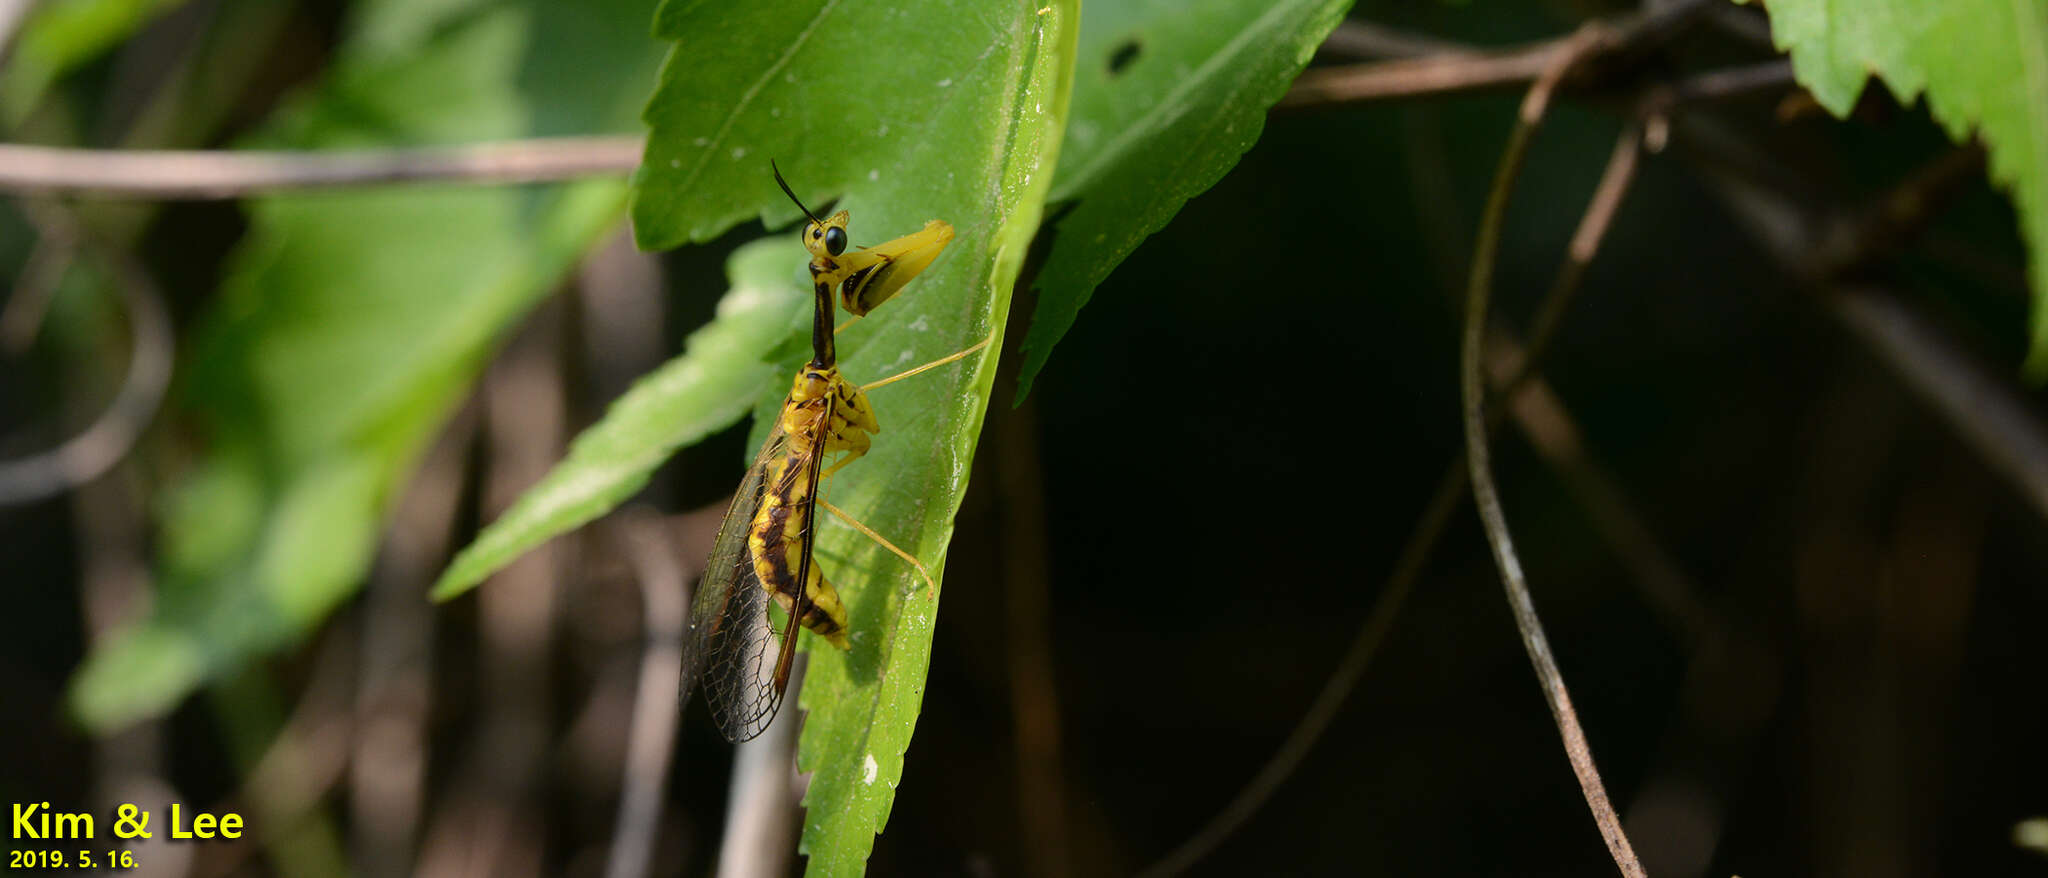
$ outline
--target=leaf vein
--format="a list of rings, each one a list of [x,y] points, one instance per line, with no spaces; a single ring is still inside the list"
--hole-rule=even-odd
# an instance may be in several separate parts
[[[711,138],[710,142],[701,152],[696,162],[677,188],[682,189],[694,182],[733,126],[760,91],[793,60],[816,30],[839,4],[840,0],[828,0],[785,50],[743,93]]]
[[[1246,45],[1256,37],[1262,37],[1284,13],[1293,12],[1297,4],[1277,3],[1249,27],[1243,29],[1190,75],[1184,78],[1155,105],[1155,109],[1126,126],[1100,149],[1089,163],[1078,169],[1067,189],[1079,189],[1114,157],[1121,155],[1129,141],[1148,134],[1154,128],[1154,122],[1171,108],[1173,114],[1184,111],[1179,105],[1187,94],[1200,87],[1217,69],[1233,62]]]

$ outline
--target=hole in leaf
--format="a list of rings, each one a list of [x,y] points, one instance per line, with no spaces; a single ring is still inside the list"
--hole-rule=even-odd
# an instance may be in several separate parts
[[[1108,71],[1113,76],[1118,75],[1138,58],[1141,48],[1139,41],[1135,39],[1127,39],[1118,45],[1111,53],[1108,60]]]

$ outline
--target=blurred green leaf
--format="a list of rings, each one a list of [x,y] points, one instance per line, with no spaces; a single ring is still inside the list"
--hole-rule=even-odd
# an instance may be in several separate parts
[[[371,559],[391,494],[468,389],[497,342],[624,213],[625,186],[617,181],[546,187],[408,187],[268,198],[250,203],[250,230],[181,367],[182,400],[206,444],[191,472],[161,511],[162,585],[150,617],[88,656],[71,691],[73,711],[91,728],[105,730],[170,708],[196,685],[270,650],[293,645],[355,591]],[[363,32],[418,34],[413,51],[343,52],[326,85],[280,114],[260,140],[267,146],[304,149],[444,143],[526,136],[628,130],[661,48],[643,35],[653,0],[525,0],[448,6],[389,2],[370,7],[372,16],[434,16],[431,27],[365,23]]]
[[[1081,35],[1073,111],[1051,199],[1055,203],[1079,201],[1057,224],[1053,245],[1035,284],[1042,294],[1025,341],[1017,400],[1021,399],[1096,287],[1145,239],[1166,225],[1187,200],[1213,186],[1258,139],[1266,115],[1350,5],[1350,0],[1132,0],[1086,4]]]
[[[58,78],[105,52],[185,0],[44,0],[28,15],[0,73],[0,113],[10,125],[19,123]]]
[[[841,365],[854,381],[869,381],[950,354],[992,335],[997,351],[1017,272],[1040,220],[1064,119],[1077,3],[951,4],[808,0],[741,5],[669,0],[657,15],[657,33],[677,41],[645,118],[653,129],[632,197],[636,231],[643,246],[658,247],[707,238],[750,216],[778,225],[799,215],[770,181],[768,159],[775,157],[799,194],[820,211],[833,194],[853,213],[853,242],[871,245],[943,217],[959,230],[946,254],[897,298],[839,335]],[[890,807],[922,696],[937,602],[912,570],[865,537],[826,518],[814,551],[848,601],[853,648],[814,651],[799,700],[807,711],[798,764],[812,774],[802,846],[815,874],[859,874]],[[995,372],[996,357],[982,354],[871,394],[883,431],[870,454],[834,477],[825,490],[829,499],[937,571],[942,565]]]
[[[721,302],[713,321],[690,336],[684,353],[646,376],[611,406],[602,420],[579,435],[564,459],[460,553],[434,587],[433,598],[444,601],[466,591],[531,548],[604,514],[635,493],[671,454],[746,415],[763,393],[786,382],[784,371],[761,354],[808,325],[811,292],[800,268],[808,258],[795,237],[780,236],[750,244],[735,253],[727,268],[733,287]]]
[[[1959,142],[1977,131],[1988,149],[1992,178],[2009,191],[2017,207],[2022,233],[2030,254],[2030,279],[2035,294],[2029,355],[2024,369],[2031,381],[2048,381],[2048,0],[1874,0],[1850,5],[1824,0],[1771,0],[1768,6],[1775,43],[1791,55],[1796,77],[1826,109],[1841,118],[1853,108],[1869,75],[1880,77],[1901,102],[1909,103],[1924,92],[1931,115]]]

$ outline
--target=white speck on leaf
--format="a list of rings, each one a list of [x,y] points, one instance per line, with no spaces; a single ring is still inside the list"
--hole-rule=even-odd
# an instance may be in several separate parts
[[[780,118],[781,114],[781,110],[778,106],[770,109],[771,117]]]
[[[706,147],[709,143],[708,138],[702,137],[698,137],[693,140],[693,145],[700,147]]]
[[[872,785],[878,776],[878,763],[871,754],[865,754],[863,758],[863,782],[868,785]]]
[[[867,173],[867,178],[870,182],[879,180],[879,173],[878,169],[872,169]]]
[[[906,328],[913,331],[924,332],[929,330],[929,326],[925,315],[921,314],[915,321],[907,325]]]
[[[732,159],[736,161],[742,159],[746,153],[746,149],[743,147],[736,147],[732,150],[731,155]]]
[[[936,87],[943,88],[949,87],[953,84],[953,80],[949,77],[942,79],[936,83]]]
[[[889,130],[889,125],[885,122],[878,127],[876,134],[878,136],[886,136]]]
[[[668,164],[671,169],[680,169],[680,163],[679,159],[671,159]]]

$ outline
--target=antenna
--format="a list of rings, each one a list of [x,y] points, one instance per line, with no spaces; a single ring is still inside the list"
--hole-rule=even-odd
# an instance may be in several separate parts
[[[794,193],[781,174],[773,159],[771,159],[771,170],[775,180],[785,193],[813,223],[824,225],[821,221],[808,209]]]

